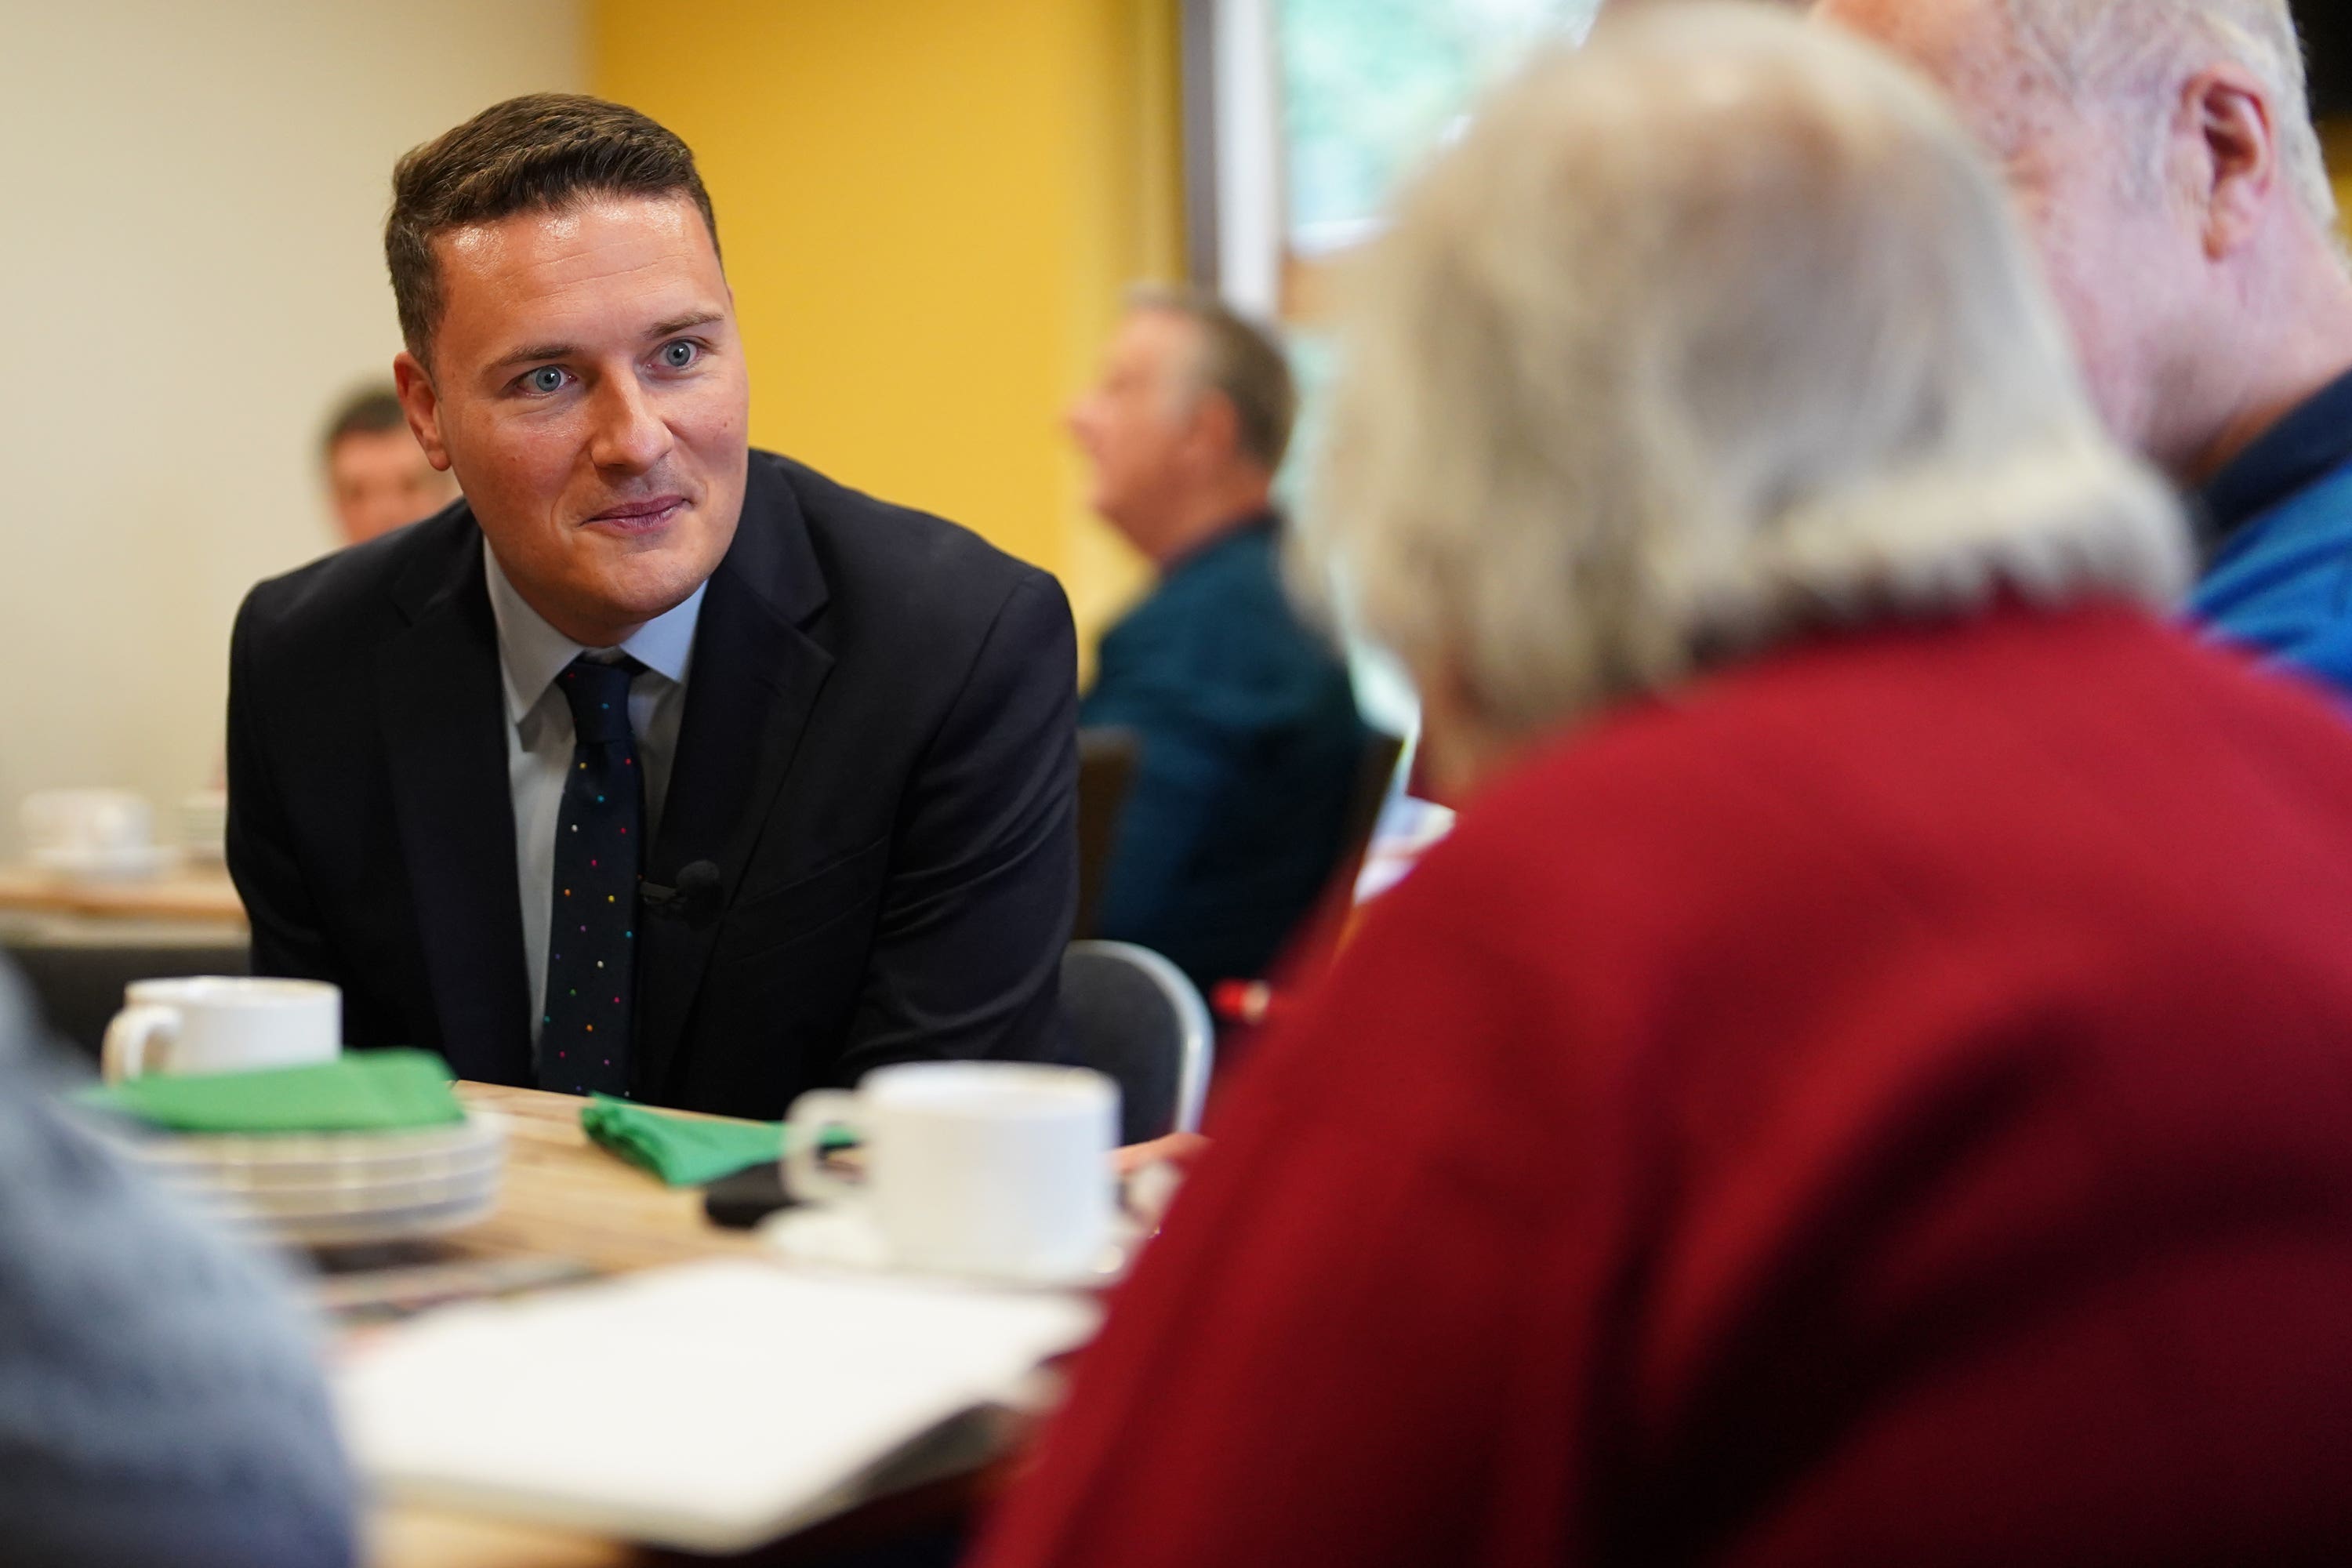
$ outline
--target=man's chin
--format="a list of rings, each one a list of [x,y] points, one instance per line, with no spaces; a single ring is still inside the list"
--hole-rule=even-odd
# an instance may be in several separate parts
[[[653,619],[685,602],[709,577],[718,563],[699,550],[678,549],[641,553],[614,564],[605,577],[602,597],[606,606],[635,622]]]

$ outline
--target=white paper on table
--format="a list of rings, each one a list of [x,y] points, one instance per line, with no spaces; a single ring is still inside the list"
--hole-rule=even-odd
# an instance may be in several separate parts
[[[748,1550],[831,1510],[845,1483],[908,1442],[971,1407],[1011,1398],[1042,1361],[1086,1342],[1098,1323],[1099,1308],[1083,1297],[1001,1291],[916,1280],[796,1272],[751,1259],[687,1265],[518,1300],[473,1303],[419,1319],[367,1341],[335,1379],[343,1434],[363,1475],[390,1498],[713,1553]]]

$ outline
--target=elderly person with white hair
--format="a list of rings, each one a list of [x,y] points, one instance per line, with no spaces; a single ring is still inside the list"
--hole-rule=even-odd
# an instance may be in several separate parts
[[[1927,89],[1835,32],[1760,7],[1638,9],[1507,89],[1409,193],[1359,292],[1311,544],[1423,683],[1432,747],[1467,802],[1457,833],[1370,911],[1340,962],[1255,1060],[979,1560],[985,1568],[1622,1563],[2263,1563],[2352,1558],[2352,733],[2324,700],[2179,631],[2165,615],[2189,565],[2169,493],[2100,430],[1993,175]]]
[[[2287,0],[1821,0],[1820,13],[1889,46],[1939,82],[2004,170],[2112,429],[2181,484],[2201,489],[2210,557],[2191,608],[2220,633],[2352,690],[2352,279],[2338,237],[2338,211],[2309,110],[2303,57]]]

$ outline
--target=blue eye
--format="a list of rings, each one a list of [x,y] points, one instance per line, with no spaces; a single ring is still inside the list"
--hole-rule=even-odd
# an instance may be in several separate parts
[[[690,341],[679,340],[665,344],[658,352],[660,361],[664,367],[673,370],[681,370],[690,367],[700,356],[700,347]]]
[[[558,367],[543,366],[527,374],[525,384],[530,391],[544,394],[551,394],[560,390],[563,384],[564,373]]]

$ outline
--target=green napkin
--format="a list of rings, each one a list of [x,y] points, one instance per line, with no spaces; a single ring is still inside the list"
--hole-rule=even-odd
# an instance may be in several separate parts
[[[782,1155],[782,1123],[723,1120],[688,1119],[600,1095],[581,1111],[581,1124],[592,1140],[624,1159],[648,1171],[671,1186],[698,1186],[758,1163],[776,1162]]]
[[[149,1075],[79,1092],[76,1101],[175,1131],[196,1133],[280,1133],[406,1130],[463,1122],[464,1111],[451,1089],[451,1071],[438,1055],[421,1049],[350,1051],[331,1062],[295,1068],[193,1076]]]

